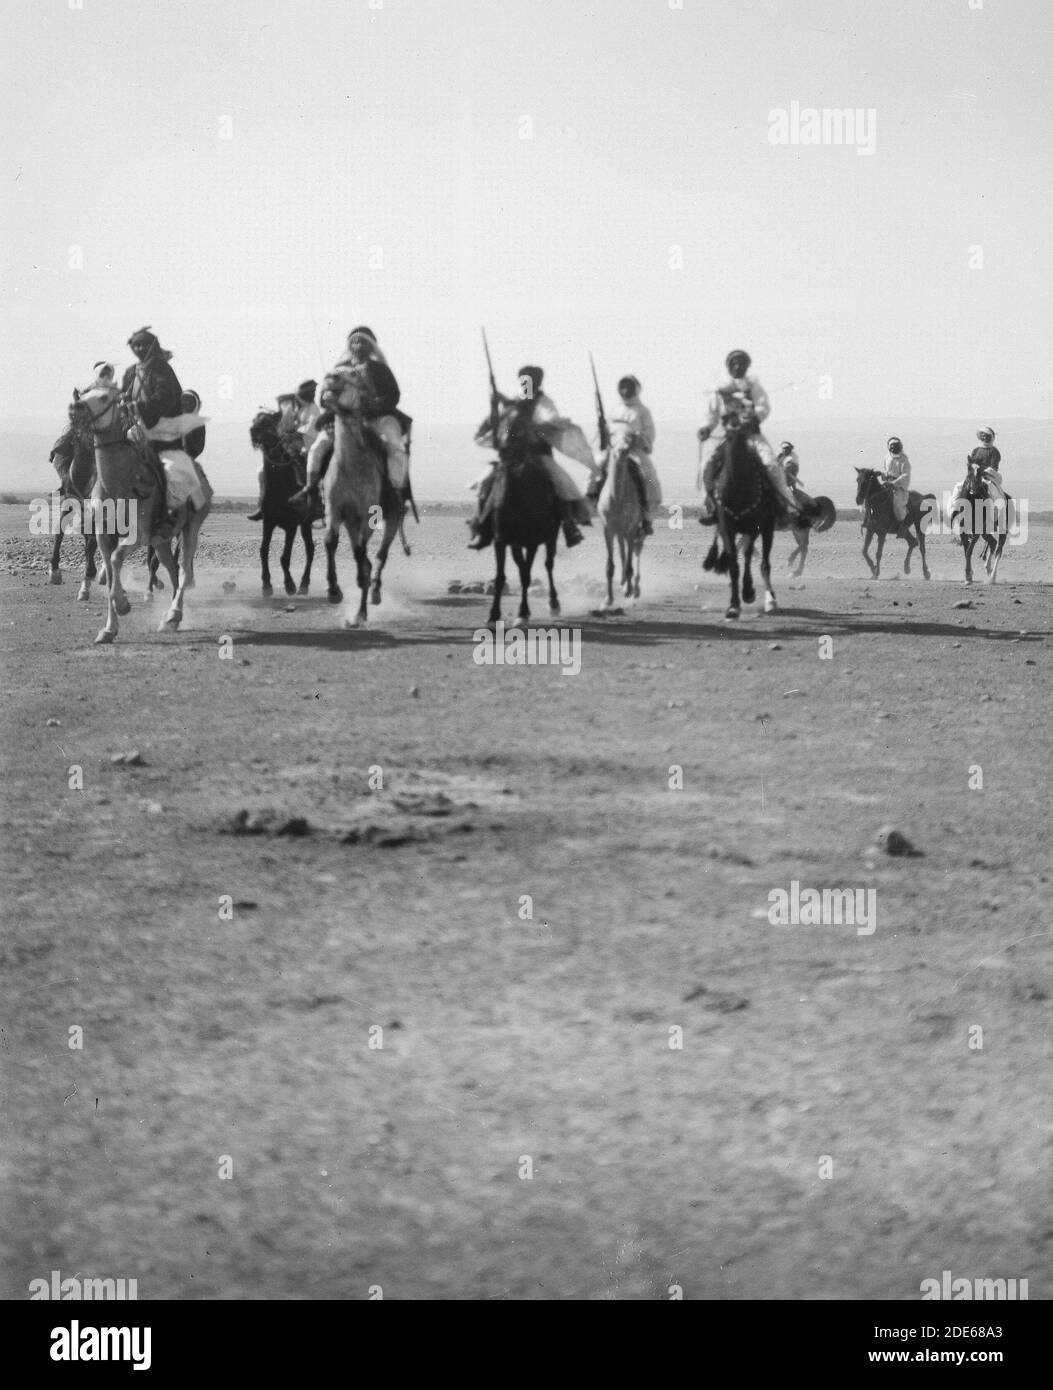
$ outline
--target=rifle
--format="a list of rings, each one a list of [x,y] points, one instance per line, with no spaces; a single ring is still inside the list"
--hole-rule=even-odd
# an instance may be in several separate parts
[[[610,434],[606,419],[592,352],[589,356],[595,390],[599,437],[599,446],[602,451],[607,451],[610,447]]]
[[[490,352],[484,327],[481,331],[488,369],[491,397],[490,413],[491,425],[491,436],[494,448],[498,449],[498,421],[499,417],[498,400],[498,392],[495,379]]]

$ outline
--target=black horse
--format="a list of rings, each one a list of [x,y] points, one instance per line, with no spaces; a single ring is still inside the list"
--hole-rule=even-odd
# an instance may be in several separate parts
[[[269,553],[273,532],[277,529],[284,531],[285,539],[280,559],[286,594],[307,595],[315,550],[309,506],[307,502],[291,503],[290,498],[305,486],[306,470],[301,456],[290,451],[279,432],[280,412],[260,410],[250,426],[250,437],[253,447],[261,451],[266,472],[265,500],[263,506],[263,531],[260,551],[263,596],[273,595],[269,565]],[[306,553],[306,564],[298,590],[290,571],[290,559],[297,531],[301,535]]]
[[[496,563],[493,598],[488,621],[492,627],[500,619],[502,593],[506,586],[505,570],[506,552],[509,546],[520,575],[521,595],[517,626],[529,619],[528,593],[535,556],[541,545],[545,547],[545,563],[549,584],[549,611],[558,616],[560,607],[553,577],[553,571],[561,513],[554,487],[541,460],[531,447],[529,436],[511,438],[505,429],[489,497]]]
[[[865,536],[862,553],[875,579],[879,578],[881,559],[886,538],[889,533],[905,540],[908,546],[904,564],[904,573],[909,575],[911,558],[914,548],[919,549],[925,580],[932,578],[926,560],[924,523],[937,505],[935,495],[910,490],[902,534],[894,512],[891,486],[883,482],[881,472],[868,468],[856,468],[857,476],[856,504],[863,508],[862,527]],[[868,553],[874,534],[878,537],[876,560],[872,561]]]
[[[964,551],[967,584],[973,583],[972,554],[978,540],[983,539],[986,545],[982,557],[985,561],[989,583],[996,582],[998,565],[1008,539],[1011,498],[1007,493],[1004,507],[996,504],[979,469],[967,459],[967,475],[959,495],[951,504],[949,520],[952,532],[958,534]]]
[[[765,587],[765,612],[777,611],[777,603],[771,584],[771,551],[779,504],[765,467],[750,445],[744,421],[734,411],[724,415],[723,459],[714,487],[717,534],[703,564],[704,570],[730,574],[731,598],[725,617],[738,620],[740,613],[740,572],[736,536],[744,536],[741,601],[752,603],[756,596],[751,570],[753,552],[758,535],[761,540],[760,570]]]
[[[69,418],[74,453],[69,468],[60,473],[59,495],[63,502],[70,500],[77,502],[82,518],[84,503],[91,495],[95,482],[95,459],[94,440],[90,425],[71,406]],[[85,545],[85,574],[77,596],[80,601],[89,601],[91,583],[97,576],[96,562],[98,544],[94,531],[87,531],[83,533]],[[54,537],[50,568],[50,584],[59,585],[63,582],[60,566],[61,547],[65,536],[60,527]]]

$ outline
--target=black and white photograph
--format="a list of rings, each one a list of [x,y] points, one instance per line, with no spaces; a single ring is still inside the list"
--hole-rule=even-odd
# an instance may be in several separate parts
[[[1053,6],[1035,0],[14,0],[4,8],[0,544],[0,1298],[40,1306],[40,1364],[113,1361],[161,1371],[187,1350],[150,1341],[150,1309],[176,1303],[188,1338],[209,1304],[369,1302],[682,1301],[735,1305],[873,1305],[844,1370],[876,1361],[1009,1362],[1004,1319],[1053,1294],[1053,452]]]

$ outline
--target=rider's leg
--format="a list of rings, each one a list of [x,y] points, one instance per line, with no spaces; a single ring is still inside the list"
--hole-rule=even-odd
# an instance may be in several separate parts
[[[644,469],[641,459],[635,454],[631,454],[629,460],[630,472],[637,490],[642,513],[641,525],[645,535],[653,535],[653,527],[649,513],[649,490],[645,478]]]
[[[488,504],[494,483],[494,469],[492,465],[490,472],[477,485],[477,511],[475,516],[469,519],[468,523],[472,533],[472,538],[467,548],[482,550],[491,544],[493,537],[492,521]]]
[[[251,521],[261,521],[263,516],[263,511],[265,502],[266,488],[266,470],[265,466],[261,466],[258,473],[258,500],[256,510],[249,514],[247,519]]]
[[[895,487],[892,493],[893,512],[897,525],[897,535],[899,539],[907,539],[906,519],[907,515],[908,495],[906,490]]]
[[[307,456],[306,481],[304,488],[292,495],[289,500],[295,502],[306,500],[313,501],[318,500],[320,481],[327,471],[334,447],[334,440],[332,435],[323,430],[313,442]]]
[[[560,505],[561,517],[565,541],[568,548],[578,545],[584,538],[578,526],[578,520],[588,520],[587,505],[571,477],[555,460],[551,455],[542,455],[540,460],[553,484]]]
[[[705,464],[702,477],[704,494],[699,520],[701,524],[711,524],[715,519],[715,499],[714,494],[715,484],[724,460],[724,447],[722,441],[713,450]]]

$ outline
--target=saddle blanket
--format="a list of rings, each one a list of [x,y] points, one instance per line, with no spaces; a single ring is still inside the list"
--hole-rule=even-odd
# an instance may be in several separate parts
[[[166,450],[161,456],[167,483],[167,499],[169,507],[174,510],[189,500],[197,510],[201,508],[212,498],[213,491],[202,469],[184,451]]]

